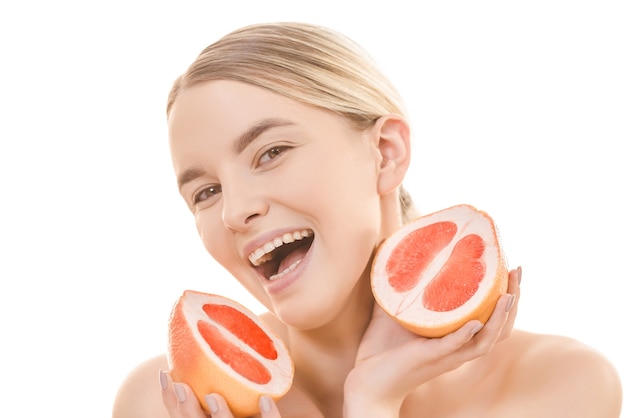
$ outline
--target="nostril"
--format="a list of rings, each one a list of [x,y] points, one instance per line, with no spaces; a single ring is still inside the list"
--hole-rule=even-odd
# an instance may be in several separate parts
[[[234,214],[222,213],[222,219],[224,224],[227,228],[231,230],[236,231],[242,230],[250,227],[254,222],[253,222],[257,217],[261,217],[263,213],[255,212],[249,215],[238,213],[240,214]]]
[[[255,220],[262,217],[267,214],[269,210],[269,206],[262,196],[257,193],[234,193],[232,189],[222,188],[222,219],[226,227],[231,230],[237,231],[251,227]]]
[[[247,224],[256,218],[257,217],[261,216],[257,213],[250,215],[246,218],[244,222]]]

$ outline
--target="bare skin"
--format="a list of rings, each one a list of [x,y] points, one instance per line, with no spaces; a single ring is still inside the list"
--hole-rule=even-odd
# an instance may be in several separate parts
[[[406,331],[375,305],[369,282],[369,267],[375,246],[402,225],[397,193],[410,161],[409,128],[399,115],[384,115],[365,131],[355,131],[344,119],[331,112],[307,106],[251,85],[221,80],[192,87],[178,96],[170,115],[170,142],[174,169],[179,179],[181,195],[194,215],[200,236],[207,251],[271,312],[263,317],[285,340],[294,361],[296,373],[293,388],[276,404],[264,396],[260,401],[262,418],[293,417],[360,418],[413,417],[571,417],[618,418],[621,405],[621,386],[615,370],[601,355],[572,339],[513,331],[520,294],[521,269],[510,271],[508,288],[485,325],[473,320],[444,338],[426,339]],[[206,416],[187,385],[171,381],[164,355],[141,364],[122,385],[114,407],[114,418],[137,417],[201,418]],[[270,281],[247,257],[272,236],[305,229],[315,237],[298,265],[286,276]],[[207,394],[215,407],[211,418],[233,417],[220,395]],[[254,138],[245,133],[262,132]]]
[[[398,416],[418,418],[483,417],[553,417],[557,416],[578,417],[619,417],[621,388],[615,371],[600,354],[574,340],[559,336],[540,335],[513,329],[510,335],[492,348],[489,352],[450,371],[441,373],[413,390],[403,402]],[[187,385],[182,385],[187,400],[179,402],[170,379],[163,391],[159,383],[159,372],[168,369],[167,358],[163,355],[149,360],[137,367],[125,382],[116,403],[113,417],[206,417]],[[287,395],[272,407],[272,411],[258,417],[304,417],[308,418],[342,416],[343,400],[332,396],[324,399],[324,393],[343,393],[343,385],[349,365],[339,369],[337,357],[321,356],[313,351],[305,364],[315,364],[316,368],[305,368],[310,375],[297,374],[295,384]],[[267,313],[263,318],[286,337],[284,326],[271,315]],[[231,416],[223,400],[216,395],[221,412],[214,414],[214,418]],[[327,382],[328,386],[321,390],[314,383]],[[517,281],[517,273],[513,272],[513,279]],[[164,404],[169,404],[170,415]],[[508,314],[514,314],[515,306]],[[480,337],[481,330],[474,338]]]

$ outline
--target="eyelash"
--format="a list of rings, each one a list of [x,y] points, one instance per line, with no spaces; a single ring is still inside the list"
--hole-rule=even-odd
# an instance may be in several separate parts
[[[195,206],[196,205],[216,195],[221,192],[221,186],[217,185],[213,185],[201,189],[196,193],[192,196],[192,202]],[[206,193],[211,194],[208,196],[203,198],[199,198]]]
[[[278,146],[273,146],[266,151],[261,154],[258,161],[258,165],[262,165],[281,156],[289,147],[284,145],[276,145]],[[269,160],[264,162],[265,161],[263,161],[266,156],[270,159]]]

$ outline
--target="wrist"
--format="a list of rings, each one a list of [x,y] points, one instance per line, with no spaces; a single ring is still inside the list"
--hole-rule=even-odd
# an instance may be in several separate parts
[[[343,418],[395,418],[399,417],[400,408],[403,400],[384,396],[380,389],[370,388],[374,390],[368,391],[367,389],[371,384],[359,384],[352,379],[347,378],[344,388],[344,397]]]
[[[343,418],[395,418],[399,417],[399,409],[390,408],[377,404],[375,405],[364,401],[358,402],[354,402],[346,401],[344,404]]]

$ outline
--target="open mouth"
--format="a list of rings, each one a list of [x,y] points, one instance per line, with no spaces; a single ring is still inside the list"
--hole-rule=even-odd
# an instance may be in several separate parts
[[[278,279],[294,269],[302,260],[310,248],[313,240],[313,231],[308,229],[291,233],[287,233],[265,244],[261,247],[252,252],[249,256],[249,260],[257,271],[268,280],[274,280]]]

